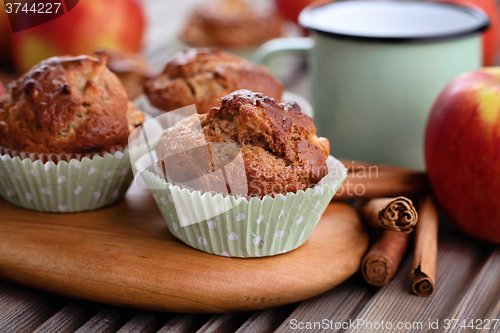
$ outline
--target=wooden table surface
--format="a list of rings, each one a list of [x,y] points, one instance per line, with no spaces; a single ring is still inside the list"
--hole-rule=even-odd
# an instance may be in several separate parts
[[[463,237],[446,224],[441,230],[437,268],[437,286],[433,296],[426,298],[412,295],[409,275],[412,261],[411,251],[407,256],[394,280],[382,288],[369,287],[358,274],[340,286],[312,299],[286,306],[261,311],[223,314],[178,314],[143,311],[82,301],[43,292],[0,280],[0,332],[100,332],[142,332],[305,332],[477,332],[469,329],[444,330],[443,325],[445,319],[471,320],[500,319],[500,249],[480,244]],[[396,329],[353,329],[294,329],[296,322],[320,322],[324,319],[343,322],[363,320],[367,323],[391,322],[394,326],[398,323],[412,323],[422,322],[423,328]],[[439,330],[428,330],[428,321],[441,321]],[[495,328],[482,332],[500,332],[500,324]]]
[[[51,332],[140,333],[157,332],[373,332],[475,332],[480,330],[467,328],[445,329],[443,324],[445,319],[456,319],[470,323],[471,319],[500,319],[500,248],[481,244],[461,235],[443,219],[440,233],[435,294],[427,298],[415,296],[411,291],[410,273],[412,258],[410,250],[393,281],[383,288],[369,287],[358,274],[340,286],[321,295],[302,302],[262,311],[211,315],[162,313],[123,308],[88,302],[46,293],[9,282],[0,280],[0,332]],[[173,18],[181,17],[174,12],[185,12],[187,8],[173,1],[147,0],[147,10],[151,18],[146,55],[157,65],[162,65],[168,55],[165,51],[176,21],[168,19],[163,15],[166,5]],[[303,72],[297,71],[284,80],[287,90],[309,97],[309,82]],[[321,322],[325,319],[335,322],[347,322],[364,323],[369,326],[339,328],[296,329],[299,323]],[[409,323],[414,327],[405,329],[383,329],[376,326],[383,321],[395,325]],[[493,329],[493,320],[489,329],[480,332],[500,332],[500,323]],[[439,319],[439,329],[429,329],[429,320],[433,322]],[[192,4],[200,0],[185,0],[183,4]],[[422,328],[415,326],[422,322]]]
[[[25,210],[0,200],[0,210],[4,219],[0,221],[0,278],[65,296],[113,305],[165,312],[200,313],[217,313],[261,310],[301,301],[325,292],[342,283],[357,271],[368,244],[368,236],[359,218],[349,205],[337,202],[329,205],[305,244],[298,249],[282,255],[262,258],[230,258],[208,254],[185,245],[171,234],[149,190],[132,185],[123,201],[103,209],[75,214],[49,214]]]

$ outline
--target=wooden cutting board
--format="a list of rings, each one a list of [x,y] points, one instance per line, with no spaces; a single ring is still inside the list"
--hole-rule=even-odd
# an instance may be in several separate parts
[[[368,238],[359,220],[350,207],[340,203],[331,204],[306,243],[295,251],[272,257],[249,259],[228,258],[211,255],[190,248],[171,235],[148,190],[131,187],[124,201],[114,206],[96,211],[76,214],[50,214],[34,212],[15,207],[0,199],[0,277],[32,287],[72,297],[116,305],[155,310],[177,312],[224,312],[262,309],[299,301],[322,293],[341,283],[358,270],[361,259],[368,245]]]

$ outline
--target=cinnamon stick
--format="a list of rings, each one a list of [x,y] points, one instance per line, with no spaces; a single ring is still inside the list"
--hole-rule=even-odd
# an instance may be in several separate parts
[[[431,196],[428,196],[419,203],[419,221],[415,230],[415,245],[412,275],[414,293],[420,296],[429,296],[433,293],[435,286],[435,280],[438,236],[438,214]]]
[[[421,195],[431,192],[426,173],[421,171],[401,167],[349,161],[342,160],[342,162],[348,169],[347,177],[332,200],[344,200],[358,198],[392,197],[399,196],[406,196],[408,197]]]
[[[378,229],[384,229],[407,233],[411,233],[418,220],[418,214],[410,199],[400,196],[402,197],[390,198],[378,198],[369,200],[359,208],[359,211],[364,220],[372,227]]]
[[[361,267],[362,274],[365,280],[370,284],[376,286],[382,286],[388,283],[395,275],[408,245],[408,235],[397,231],[386,230],[382,232],[380,236],[365,256],[362,262]]]

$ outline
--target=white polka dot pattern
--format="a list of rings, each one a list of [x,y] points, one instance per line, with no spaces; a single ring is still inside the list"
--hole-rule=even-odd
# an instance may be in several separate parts
[[[203,245],[207,245],[207,241],[204,237],[200,236],[198,239],[198,242]]]
[[[112,204],[123,197],[133,177],[128,148],[123,151],[90,158],[84,158],[80,160],[73,159],[68,162],[62,160],[56,163],[52,161],[43,163],[41,159],[36,159],[32,156],[27,156],[23,159],[0,154],[0,195],[13,204],[36,211],[65,213],[92,210]]]
[[[141,173],[153,194],[159,198],[164,197],[170,200],[157,200],[158,205],[174,236],[196,249],[221,256],[236,257],[259,257],[284,253],[294,250],[306,241],[334,194],[332,189],[336,189],[346,176],[345,168],[333,158],[333,162],[327,163],[330,171],[338,177],[328,182],[307,190],[285,195],[279,194],[274,197],[267,196],[262,199],[252,198],[245,200],[219,194],[206,193],[201,196],[200,192],[171,185],[150,172]]]

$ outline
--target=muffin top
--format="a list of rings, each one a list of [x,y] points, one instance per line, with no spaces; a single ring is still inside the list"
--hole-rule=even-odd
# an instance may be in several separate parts
[[[73,57],[67,56],[49,58],[36,65],[28,72],[8,85],[4,94],[0,100],[0,146],[23,152],[76,154],[99,153],[127,145],[130,132],[144,121],[144,115],[136,110],[133,104],[128,100],[125,89],[118,79],[106,66],[106,55],[101,53],[94,57],[85,55]]]
[[[329,152],[329,141],[324,138],[318,138],[315,134],[316,130],[311,118],[301,112],[297,103],[280,103],[260,93],[254,93],[247,90],[238,90],[222,98],[220,107],[214,108],[207,114],[189,117],[166,131],[158,143],[156,151],[159,161],[166,161],[165,157],[177,154],[177,159],[168,159],[170,168],[180,170],[189,165],[191,174],[186,179],[206,174],[210,167],[215,170],[233,160],[240,151],[243,159],[246,176],[245,182],[248,187],[248,195],[260,197],[267,195],[273,196],[306,189],[318,183],[328,172],[326,162]],[[189,150],[203,145],[205,140],[209,145],[210,162],[199,162],[201,154],[178,154],[183,150]],[[225,172],[230,185],[241,186],[241,175],[230,168]],[[202,130],[196,132],[196,124],[199,120]],[[230,143],[226,147],[216,143]],[[239,147],[236,152],[234,147]]]
[[[196,103],[198,113],[207,113],[212,107],[219,106],[220,98],[236,90],[245,89],[262,93],[279,101],[283,92],[283,85],[271,75],[265,67],[248,61],[226,52],[214,49],[203,48],[186,50],[175,55],[166,65],[161,75],[145,83],[145,92],[151,104],[164,111],[170,111]]]
[[[186,43],[192,46],[203,47],[236,48],[245,48],[259,45],[266,41],[281,36],[282,21],[278,14],[273,10],[265,12],[258,12],[251,6],[242,0],[220,0],[216,1],[210,1],[194,10],[181,33],[180,38]]]

